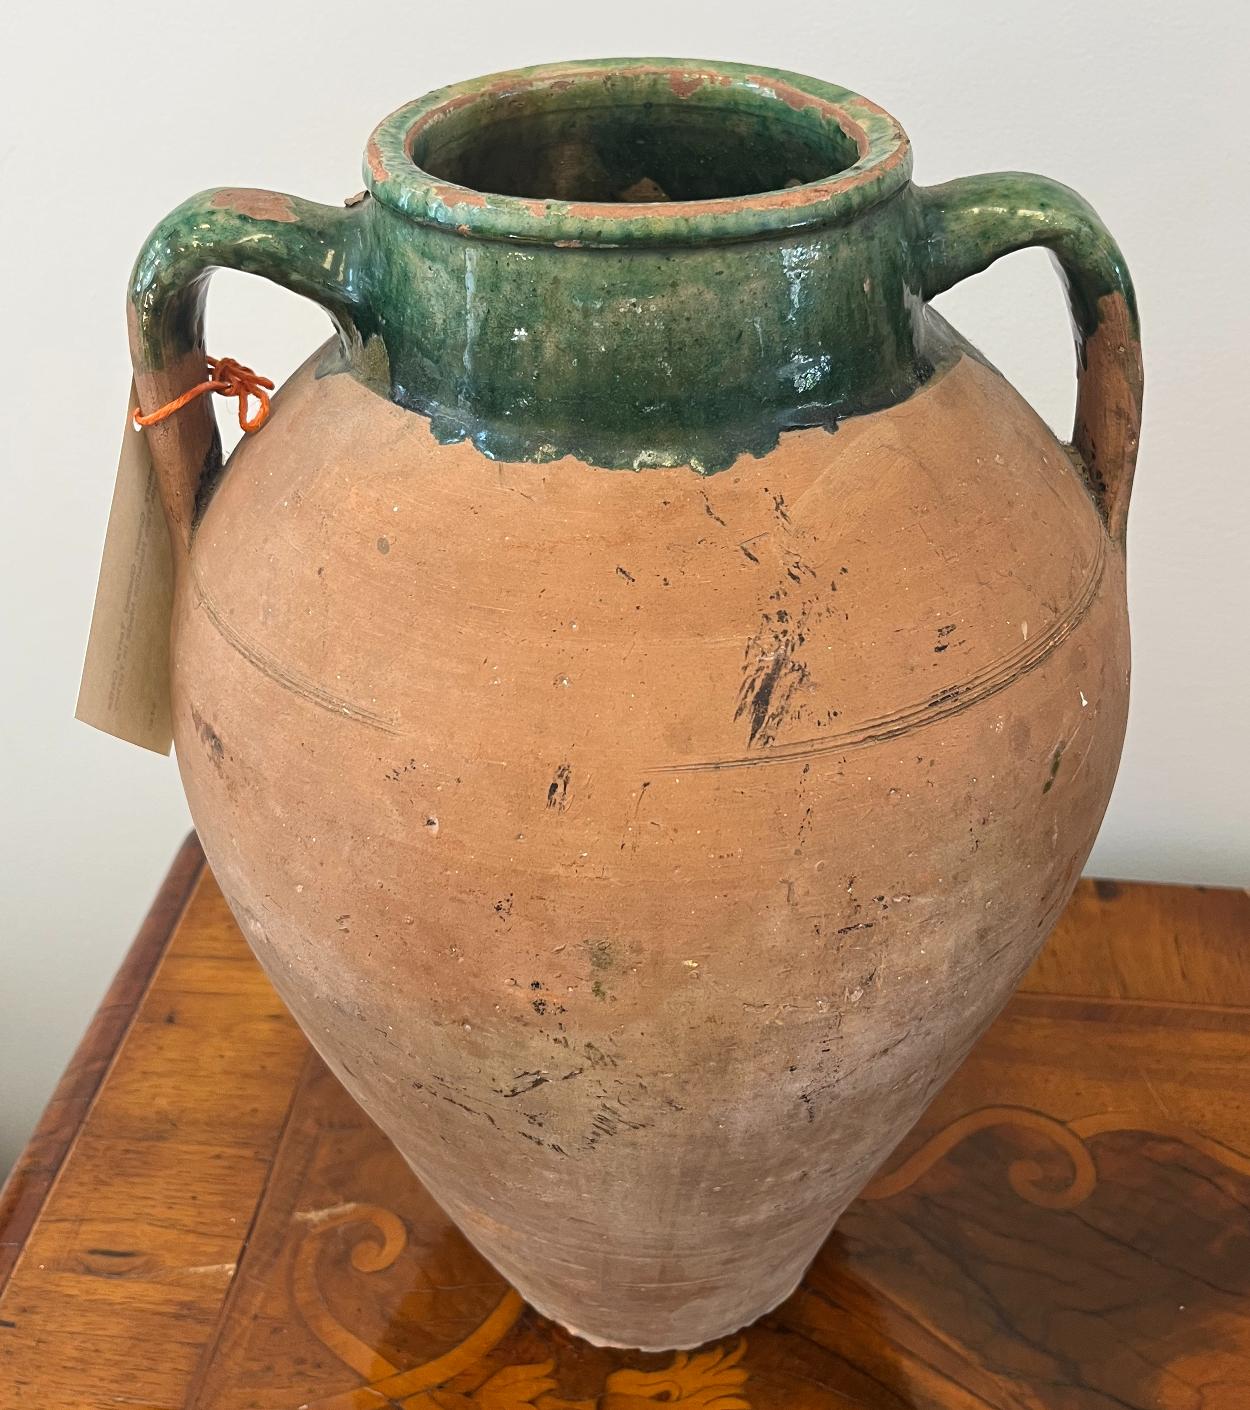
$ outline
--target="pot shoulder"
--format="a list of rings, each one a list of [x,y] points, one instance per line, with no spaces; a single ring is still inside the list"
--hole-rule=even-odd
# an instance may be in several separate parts
[[[1078,471],[1054,435],[996,372],[964,354],[908,401],[837,427],[787,433],[773,453],[705,478],[683,468],[607,472],[567,458],[547,464],[490,462],[469,444],[438,445],[423,417],[396,407],[343,374],[318,378],[310,363],[284,388],[267,429],[239,447],[198,531],[180,613],[211,626],[232,649],[242,689],[251,673],[279,685],[336,731],[347,721],[453,752],[498,753],[545,743],[632,750],[656,766],[769,757],[822,740],[849,744],[1000,692],[1039,666],[1085,620],[1098,597],[1121,592],[1120,565]]]

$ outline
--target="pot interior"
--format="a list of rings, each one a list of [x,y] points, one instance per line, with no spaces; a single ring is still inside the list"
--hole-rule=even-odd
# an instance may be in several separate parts
[[[432,111],[409,136],[409,153],[415,164],[437,179],[486,193],[543,200],[602,202],[640,202],[713,200],[761,194],[828,178],[855,164],[861,154],[856,138],[844,130],[822,105],[797,105],[760,83],[709,73],[692,80],[688,70],[623,70],[588,71],[575,77],[510,83]]]

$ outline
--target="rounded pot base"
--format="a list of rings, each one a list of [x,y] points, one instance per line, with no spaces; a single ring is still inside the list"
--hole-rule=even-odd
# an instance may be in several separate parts
[[[784,1294],[769,1302],[757,1313],[746,1320],[732,1322],[720,1330],[693,1341],[678,1341],[652,1345],[640,1345],[635,1342],[607,1339],[581,1329],[553,1314],[529,1298],[525,1298],[526,1303],[541,1316],[561,1327],[565,1331],[597,1348],[636,1351],[643,1354],[659,1354],[700,1350],[714,1343],[741,1333],[785,1303],[800,1287],[806,1272],[802,1273]]]

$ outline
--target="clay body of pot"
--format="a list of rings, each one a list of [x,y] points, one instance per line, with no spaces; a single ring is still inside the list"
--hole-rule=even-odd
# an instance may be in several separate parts
[[[1132,290],[1115,246],[1083,201],[1040,177],[986,176],[925,192],[909,185],[906,139],[890,118],[844,89],[728,65],[633,61],[528,71],[440,92],[386,120],[369,146],[367,197],[337,212],[273,194],[229,189],[195,198],[156,230],[135,271],[132,326],[141,401],[150,410],[202,377],[201,274],[216,263],[258,270],[323,303],[337,334],[281,391],[265,429],[243,442],[223,474],[202,400],[149,430],[178,560],[173,688],[179,765],[207,853],[248,939],[311,1040],[465,1232],[537,1308],[593,1340],[659,1350],[732,1332],[787,1296],[839,1215],[1004,1002],[1060,912],[1094,839],[1118,764],[1128,697],[1123,529],[1141,405]],[[1075,452],[1063,447],[1018,395],[927,307],[927,299],[1013,247],[1052,246],[1067,273],[1082,351]]]

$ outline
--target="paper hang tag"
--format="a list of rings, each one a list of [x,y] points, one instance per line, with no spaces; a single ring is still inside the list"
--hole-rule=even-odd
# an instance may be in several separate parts
[[[133,380],[76,710],[77,719],[114,736],[162,754],[169,754],[172,742],[170,695],[170,636],[173,593],[173,572],[170,542],[145,433],[133,427],[137,399]]]

